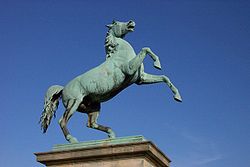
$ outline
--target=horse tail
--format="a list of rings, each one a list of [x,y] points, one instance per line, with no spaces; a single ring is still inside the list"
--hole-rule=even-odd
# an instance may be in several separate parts
[[[48,127],[50,124],[51,120],[53,116],[53,114],[55,118],[55,114],[59,104],[59,101],[61,98],[63,87],[63,86],[58,85],[54,85],[50,87],[49,87],[47,91],[45,96],[44,107],[43,111],[41,115],[39,123],[41,123],[41,128],[43,131],[44,134],[46,132]]]

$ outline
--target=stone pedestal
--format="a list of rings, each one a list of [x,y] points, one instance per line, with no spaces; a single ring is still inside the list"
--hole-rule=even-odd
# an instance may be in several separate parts
[[[35,153],[37,157],[37,161],[49,167],[169,167],[171,160],[165,155],[150,141],[145,140],[142,136],[135,136],[133,137],[128,137],[112,139],[101,140],[71,144],[57,145],[53,147],[52,151],[49,152]]]

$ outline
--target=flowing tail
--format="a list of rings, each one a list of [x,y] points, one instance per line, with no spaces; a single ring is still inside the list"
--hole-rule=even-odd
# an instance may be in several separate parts
[[[41,128],[43,131],[44,134],[46,132],[48,127],[50,124],[51,120],[53,116],[53,114],[55,118],[55,114],[59,104],[59,100],[60,100],[62,94],[63,86],[58,85],[54,85],[50,87],[49,88],[45,96],[44,107],[43,111],[41,115],[39,123],[41,123]]]

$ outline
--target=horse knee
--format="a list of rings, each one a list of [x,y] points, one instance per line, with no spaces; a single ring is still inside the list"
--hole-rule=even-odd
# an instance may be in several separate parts
[[[173,85],[172,84],[170,80],[167,76],[163,75],[162,77],[164,82],[165,82],[169,85]]]
[[[150,52],[152,50],[148,47],[143,47],[142,50],[146,52]]]
[[[64,119],[62,118],[60,118],[58,122],[58,123],[62,129],[62,127],[65,127],[66,123]]]
[[[62,118],[60,118],[58,122],[58,123],[61,127]]]

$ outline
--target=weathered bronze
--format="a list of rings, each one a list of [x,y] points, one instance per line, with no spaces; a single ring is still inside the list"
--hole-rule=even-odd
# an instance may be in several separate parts
[[[107,35],[105,41],[106,57],[106,61],[100,65],[73,79],[64,87],[57,85],[51,86],[48,90],[45,97],[44,109],[40,119],[42,130],[45,133],[58,106],[60,97],[66,110],[59,121],[60,126],[67,141],[74,143],[78,142],[75,137],[71,136],[66,126],[70,118],[76,110],[77,111],[88,114],[88,120],[87,127],[106,132],[110,138],[115,138],[115,134],[110,127],[103,126],[97,123],[100,110],[100,103],[107,101],[129,86],[135,83],[139,85],[144,84],[150,84],[154,83],[165,82],[174,94],[174,99],[180,102],[182,101],[181,97],[177,89],[166,75],[152,75],[144,72],[143,60],[148,55],[154,60],[154,68],[161,69],[159,58],[148,47],[142,48],[138,55],[136,55],[134,50],[130,44],[125,40],[123,39],[128,32],[133,32],[135,27],[135,21],[122,22],[115,21],[111,24],[107,25],[108,29]]]

